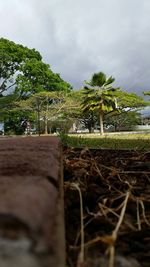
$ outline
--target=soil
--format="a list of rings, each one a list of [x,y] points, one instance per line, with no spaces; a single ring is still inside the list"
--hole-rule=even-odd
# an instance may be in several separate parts
[[[72,267],[80,266],[85,267],[137,267],[146,267],[150,266],[150,151],[119,150],[101,149],[90,149],[86,148],[82,149],[64,147],[64,177],[66,230],[67,256],[67,266]],[[84,230],[81,232],[81,215],[80,217],[81,205],[79,194],[80,189],[82,194],[83,206],[83,216]],[[84,235],[84,257],[82,252],[81,241]]]

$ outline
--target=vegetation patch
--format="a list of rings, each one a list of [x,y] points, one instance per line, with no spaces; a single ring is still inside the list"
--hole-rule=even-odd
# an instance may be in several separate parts
[[[97,149],[64,147],[64,176],[66,231],[67,257],[67,266],[72,267],[88,267],[95,266],[110,267],[116,267],[120,266],[125,267],[149,267],[150,214],[150,151],[132,150]],[[106,139],[111,141],[113,139]]]
[[[78,147],[99,148],[107,148],[118,149],[122,149],[149,150],[150,148],[150,134],[146,133],[147,134],[110,134],[103,136],[99,134],[94,134],[88,135],[89,134],[78,135],[67,135],[63,133],[59,135],[61,139],[63,144],[69,146],[74,147]]]

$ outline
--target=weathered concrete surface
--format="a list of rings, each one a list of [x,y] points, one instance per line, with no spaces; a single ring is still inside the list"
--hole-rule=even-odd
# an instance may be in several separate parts
[[[0,139],[0,267],[14,266],[31,267],[53,267],[51,266],[61,267],[65,266],[65,249],[63,203],[63,191],[61,146],[57,137],[31,137],[21,138]]]
[[[51,176],[57,180],[59,176],[59,172],[60,164],[59,160],[60,158],[60,145],[57,137],[27,137],[23,138],[21,137],[19,138],[4,138],[0,140],[0,175],[22,175],[47,176]]]

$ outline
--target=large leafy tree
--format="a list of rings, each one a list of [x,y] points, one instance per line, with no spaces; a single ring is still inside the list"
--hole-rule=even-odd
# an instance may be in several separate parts
[[[32,116],[33,116],[31,112],[26,110],[22,110],[22,109],[16,107],[16,108],[11,109],[7,111],[7,114],[5,114],[4,121],[4,131],[7,136],[7,134],[9,135],[11,134],[20,135],[24,133],[24,129],[21,122],[22,122],[24,118],[25,118],[31,122],[32,122]]]
[[[148,105],[148,102],[144,100],[142,96],[137,95],[136,93],[130,92],[131,93],[121,90],[120,90],[115,93],[115,96],[117,100],[117,111],[116,111],[109,115],[105,117],[105,123],[108,124],[113,125],[115,128],[116,131],[118,128],[125,127],[132,129],[135,125],[140,123],[141,119],[140,112],[144,107]]]
[[[132,93],[127,92],[122,90],[119,91],[115,93],[116,96],[118,108],[120,112],[122,112],[134,110],[140,110],[144,108],[144,107],[148,105],[148,101],[145,101],[142,96],[137,95],[137,94],[132,92]]]
[[[30,59],[32,60],[27,60],[25,64],[21,66],[21,73],[19,73],[16,80],[17,84],[16,88],[16,92],[19,96],[24,98],[28,97],[28,96],[39,92],[46,91],[50,92],[53,91],[70,91],[71,87],[69,83],[65,82],[60,76],[59,74],[55,73],[52,72],[49,65],[41,61],[37,61],[36,59]]]
[[[20,108],[20,115],[21,113],[21,107],[18,107],[17,101],[27,99],[33,95],[42,92],[63,91],[67,92],[71,90],[70,84],[63,80],[58,73],[54,73],[51,69],[49,65],[43,62],[40,53],[34,49],[30,49],[24,46],[15,43],[6,39],[2,38],[0,40],[0,98],[1,96],[0,106],[1,114],[5,113],[3,117],[7,118],[9,123],[9,117],[15,116],[16,108]],[[9,104],[9,111],[12,110],[11,114],[6,110]],[[11,96],[6,96],[9,94]]]
[[[73,121],[74,126],[76,126],[76,128],[84,126],[84,127],[88,129],[90,133],[94,131],[94,128],[97,123],[98,119],[98,115],[96,111],[94,110],[85,110],[87,111],[82,110],[82,103],[83,93],[82,89],[80,90],[75,90],[69,93],[66,98],[66,107],[64,110],[64,116],[68,118],[68,119],[72,119]]]
[[[142,117],[140,112],[133,110],[127,110],[129,111],[117,113],[112,116],[107,116],[105,119],[105,125],[110,127],[110,129],[112,129],[112,125],[115,131],[124,130],[133,130],[135,126],[141,123],[141,119]]]
[[[33,93],[46,90],[46,91],[63,90],[70,90],[71,86],[61,78],[59,74],[55,73],[51,70],[49,65],[43,62],[40,53],[34,49],[30,49],[22,45],[13,42],[3,38],[1,38],[0,41],[0,94],[1,94],[12,87],[15,89],[19,96],[25,97]]]
[[[66,94],[66,92],[60,91],[53,91],[51,92],[43,91],[34,94],[27,99],[25,100],[21,100],[17,103],[21,110],[24,110],[29,111],[34,114],[34,115],[36,122],[37,130],[40,135],[41,131],[45,133],[46,135],[48,132],[49,122],[52,121],[56,120],[63,114],[63,110],[66,102],[65,98]]]
[[[40,62],[42,58],[39,52],[34,49],[30,49],[19,44],[16,44],[13,42],[3,38],[0,38],[0,94],[1,94],[16,84],[16,78],[23,64],[24,65],[25,64],[27,60],[35,59]]]
[[[104,130],[103,124],[104,114],[105,114],[116,109],[117,109],[117,104],[115,95],[117,91],[121,90],[118,88],[112,87],[112,83],[116,80],[111,76],[107,78],[105,74],[102,72],[98,72],[100,73],[94,73],[90,81],[86,82],[86,86],[84,86],[83,93],[83,101],[82,103],[84,112],[92,110],[94,111],[95,110],[99,112],[100,130],[100,132],[103,136]]]

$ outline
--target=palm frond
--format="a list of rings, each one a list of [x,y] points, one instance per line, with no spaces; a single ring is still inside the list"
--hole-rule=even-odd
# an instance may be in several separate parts
[[[112,84],[115,80],[115,78],[111,76],[106,80],[105,84],[106,86]]]
[[[94,86],[99,86],[99,87],[103,86],[106,82],[106,75],[102,72],[98,72],[100,73],[94,73],[91,80],[91,85]]]

